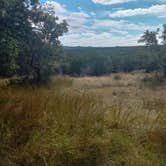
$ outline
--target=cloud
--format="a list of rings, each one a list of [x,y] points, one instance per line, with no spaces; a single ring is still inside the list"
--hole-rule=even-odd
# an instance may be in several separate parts
[[[67,46],[83,46],[104,47],[122,46],[133,46],[138,45],[137,41],[140,37],[140,35],[133,35],[115,36],[111,35],[111,33],[104,32],[100,33],[99,33],[91,32],[93,33],[77,34],[69,34],[62,37],[61,38],[62,43]],[[87,39],[88,37],[88,41]]]
[[[125,20],[118,20],[120,21],[114,20],[107,19],[103,20],[95,20],[93,25],[93,29],[101,29],[101,28],[106,30],[113,29],[111,28],[118,30],[125,31],[123,30],[128,31],[141,31],[141,32],[148,29],[152,30],[156,30],[158,26],[154,26],[146,25],[142,23],[139,23],[135,24]]]
[[[123,35],[126,35],[130,33],[127,31],[115,29],[111,29],[110,31],[111,33],[115,33]]]
[[[112,17],[127,17],[141,15],[155,15],[159,17],[163,17],[161,16],[166,15],[166,5],[154,5],[148,8],[139,8],[133,9],[121,10],[111,13],[109,13],[109,16]]]
[[[91,0],[95,3],[96,3],[104,5],[111,5],[116,4],[125,3],[133,1],[136,1],[134,0]]]
[[[75,32],[79,32],[83,30],[83,29],[87,29],[86,25],[84,25],[88,22],[88,18],[91,17],[86,13],[82,11],[78,12],[72,12],[66,9],[64,6],[57,2],[53,1],[46,1],[43,5],[44,10],[46,10],[46,11],[54,14],[59,17],[60,20],[66,20],[68,22],[69,26],[69,31],[75,33]]]

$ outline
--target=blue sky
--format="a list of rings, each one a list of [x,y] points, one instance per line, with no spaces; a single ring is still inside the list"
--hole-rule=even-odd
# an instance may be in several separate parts
[[[69,25],[69,32],[62,37],[60,39],[63,45],[68,46],[98,46],[102,47],[123,46],[129,46],[138,45],[137,41],[141,35],[146,29],[153,30],[160,28],[166,23],[166,0],[40,0],[46,10],[53,10],[58,17],[62,20],[66,19]]]

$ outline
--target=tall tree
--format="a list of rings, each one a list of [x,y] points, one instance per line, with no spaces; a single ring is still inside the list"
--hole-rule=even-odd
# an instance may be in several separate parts
[[[51,74],[53,73],[57,63],[57,60],[60,58],[59,55],[61,51],[61,44],[59,40],[59,36],[61,36],[66,32],[68,31],[67,25],[68,26],[67,22],[64,20],[60,23],[57,22],[59,21],[58,17],[55,17],[52,12],[50,13],[43,9],[42,6],[35,6],[32,11],[31,20],[32,24],[33,22],[33,26],[32,35],[33,37],[29,44],[30,46],[30,55],[28,61],[27,71],[29,71],[28,75],[32,76],[35,81],[37,82],[46,81]]]
[[[146,30],[139,40],[138,39],[138,43],[146,43],[144,44],[148,47],[152,47],[153,48],[158,45],[157,35],[159,30],[158,28],[157,31],[152,31]]]
[[[9,76],[14,74],[18,74],[26,77],[24,78],[32,78],[37,81],[41,81],[46,75],[50,75],[53,70],[53,68],[61,47],[59,40],[59,36],[63,35],[67,30],[67,23],[64,21],[58,24],[58,18],[53,15],[53,14],[46,11],[40,5],[37,0],[1,0],[0,3],[0,65],[0,75]]]
[[[161,36],[163,47],[161,47],[159,55],[160,63],[161,66],[163,70],[165,78],[166,76],[166,24],[164,24],[163,27],[162,35]]]
[[[163,30],[161,38],[162,40],[163,45],[165,45],[166,47],[166,24],[163,25]]]
[[[150,50],[151,55],[154,55],[153,59],[155,64],[156,62],[157,64],[160,68],[161,70],[162,68],[165,78],[166,76],[166,55],[165,51],[166,47],[166,25],[163,25],[163,29],[162,36],[160,37],[162,40],[162,44],[164,45],[163,47],[158,44],[158,35],[157,37],[159,30],[158,28],[157,31],[148,31],[150,30],[145,31],[143,35],[141,36],[140,40],[137,41],[140,43],[145,43],[146,46],[150,48],[151,52]]]

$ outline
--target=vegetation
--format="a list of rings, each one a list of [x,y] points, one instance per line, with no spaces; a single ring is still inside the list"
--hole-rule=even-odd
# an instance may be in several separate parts
[[[120,47],[108,48],[76,47],[66,47],[65,46],[64,51],[66,55],[62,67],[63,74],[66,74],[76,76],[81,76],[90,75],[95,76],[108,75],[112,73],[124,72],[126,73],[131,72],[137,70],[143,70],[147,72],[160,71],[161,69],[160,65],[158,60],[159,58],[158,54],[161,54],[163,59],[165,58],[165,53],[164,55],[161,51],[155,52],[151,51],[149,48],[142,46],[135,47],[137,46],[133,47]],[[163,51],[164,53],[164,48],[161,48]],[[161,47],[160,45],[159,48]]]
[[[109,77],[94,78],[90,77],[78,78],[62,77],[56,78],[46,87],[31,87],[3,86],[0,91],[0,159],[0,165],[9,166],[7,165],[43,166],[47,165],[52,166],[56,165],[61,166],[67,165],[72,166],[90,165],[102,166],[106,165],[117,166],[123,166],[121,165],[131,166],[135,165],[150,166],[154,165],[159,166],[165,166],[165,161],[166,150],[165,143],[166,133],[165,129],[166,125],[165,117],[166,113],[166,99],[162,97],[165,93],[163,86],[159,86],[158,89],[149,89],[141,80],[148,76],[139,72],[135,74],[120,74]]]
[[[5,166],[120,166],[165,166],[166,160],[166,101],[165,97],[166,91],[166,53],[166,25],[163,25],[162,40],[161,46],[158,41],[158,36],[159,28],[156,32],[147,30],[142,36],[139,42],[143,43],[147,46],[136,47],[97,48],[64,47],[64,53],[59,39],[68,29],[68,25],[66,21],[61,21],[56,17],[54,11],[48,11],[36,0],[1,0],[0,3],[0,108],[0,165]],[[53,76],[56,73],[66,74],[70,76]],[[83,77],[71,77],[71,76],[85,76]],[[90,75],[97,76],[103,77],[93,77]]]
[[[62,69],[64,74],[67,74],[77,76],[90,75],[95,76],[108,75],[112,73],[125,72],[130,72],[136,70],[145,70],[149,72],[150,71],[158,70],[159,68],[154,60],[154,56],[152,56],[149,50],[145,47],[138,46],[140,47],[125,47],[103,48],[81,47],[66,47],[65,46],[64,51],[66,55],[64,61],[64,65],[62,65]]]
[[[166,25],[163,25],[163,29],[162,36],[159,37],[163,40],[162,41],[163,46],[159,46],[158,43],[159,43],[157,37],[159,30],[158,28],[156,32],[154,31],[148,32],[150,31],[146,31],[139,41],[137,42],[140,42],[145,43],[147,47],[149,47],[151,54],[155,56],[155,59],[154,60],[161,70],[163,70],[164,75],[166,78],[166,58],[165,54],[166,48]]]
[[[11,76],[15,75],[20,76],[27,80],[31,79],[37,83],[48,80],[49,76],[53,73],[56,68],[57,58],[60,54],[60,50],[61,46],[58,37],[64,34],[67,30],[67,23],[64,21],[58,24],[58,18],[54,16],[54,14],[43,9],[38,2],[38,0],[25,0],[21,1],[17,0],[2,0],[0,3],[0,65],[1,63],[0,72],[0,76]]]

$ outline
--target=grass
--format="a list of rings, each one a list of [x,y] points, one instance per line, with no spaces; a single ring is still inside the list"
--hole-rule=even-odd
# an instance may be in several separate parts
[[[0,165],[5,166],[19,166],[23,165],[28,166],[134,166],[165,166],[166,161],[165,157],[166,153],[166,101],[165,99],[166,89],[163,85],[153,89],[143,85],[141,80],[147,76],[141,73],[127,74],[121,74],[103,77],[85,77],[79,78],[61,77],[53,78],[52,82],[47,86],[43,87],[28,87],[9,86],[1,85],[0,96]]]

